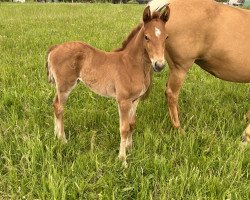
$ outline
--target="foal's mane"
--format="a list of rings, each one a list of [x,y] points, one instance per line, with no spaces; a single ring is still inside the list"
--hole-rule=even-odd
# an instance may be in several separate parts
[[[134,28],[128,36],[122,43],[122,47],[118,48],[113,50],[113,52],[118,52],[122,51],[126,48],[129,43],[139,31],[142,28],[143,24],[144,23],[140,23],[137,27]],[[153,12],[150,20],[155,19],[159,19],[160,17],[160,13],[158,12]]]
[[[139,31],[141,29],[143,25],[143,23],[141,23],[136,27],[134,28],[128,36],[122,43],[122,47],[118,48],[112,51],[115,52],[119,52],[123,50],[127,47],[128,44]]]

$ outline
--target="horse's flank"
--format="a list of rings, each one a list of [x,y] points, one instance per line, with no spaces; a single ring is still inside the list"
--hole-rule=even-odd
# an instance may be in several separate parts
[[[188,0],[171,0],[170,6],[171,13],[170,18],[166,26],[169,37],[167,45],[167,60],[171,63],[179,63],[186,68],[189,68],[194,61],[205,70],[221,79],[236,82],[250,82],[250,59],[249,55],[250,49],[250,23],[250,11],[231,7],[216,2],[212,0]]]

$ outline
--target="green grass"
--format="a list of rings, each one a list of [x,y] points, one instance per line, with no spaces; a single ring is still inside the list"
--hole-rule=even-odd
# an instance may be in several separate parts
[[[117,106],[114,100],[101,97],[80,85],[72,92],[65,110],[65,128],[69,141],[67,145],[63,145],[54,138],[52,101],[54,94],[54,87],[48,84],[44,64],[45,55],[48,47],[53,44],[68,41],[81,40],[107,51],[119,46],[130,31],[141,19],[143,6],[135,5],[81,4],[0,4],[0,160],[0,199],[191,199],[250,199],[250,148],[240,145],[241,134],[246,126],[243,116],[248,110],[250,89],[249,84],[239,84],[224,82],[209,75],[196,66],[190,71],[180,96],[180,106],[181,120],[187,134],[181,135],[171,127],[170,120],[167,112],[164,92],[168,69],[160,74],[155,74],[152,92],[146,101],[140,103],[137,113],[137,125],[134,134],[134,148],[128,155],[129,168],[124,169],[118,159],[119,135]]]

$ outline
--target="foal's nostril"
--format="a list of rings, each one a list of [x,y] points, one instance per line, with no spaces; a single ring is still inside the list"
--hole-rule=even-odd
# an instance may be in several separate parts
[[[154,71],[159,72],[163,69],[165,65],[165,61],[164,60],[162,61],[161,59],[160,61],[156,61],[154,64],[153,69],[154,67]]]
[[[154,64],[158,67],[163,68],[165,64],[165,62],[163,61],[158,61]]]

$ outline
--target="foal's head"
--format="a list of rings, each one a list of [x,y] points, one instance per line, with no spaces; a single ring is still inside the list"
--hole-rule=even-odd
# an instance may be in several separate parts
[[[153,67],[154,71],[159,72],[164,68],[165,64],[164,52],[165,50],[165,43],[168,36],[165,29],[165,24],[168,20],[170,12],[169,7],[167,6],[163,9],[161,13],[159,12],[155,12],[151,14],[151,12],[149,6],[145,8],[143,15],[143,25],[142,29],[144,32],[144,38],[143,42],[145,50],[147,51],[148,55]]]

